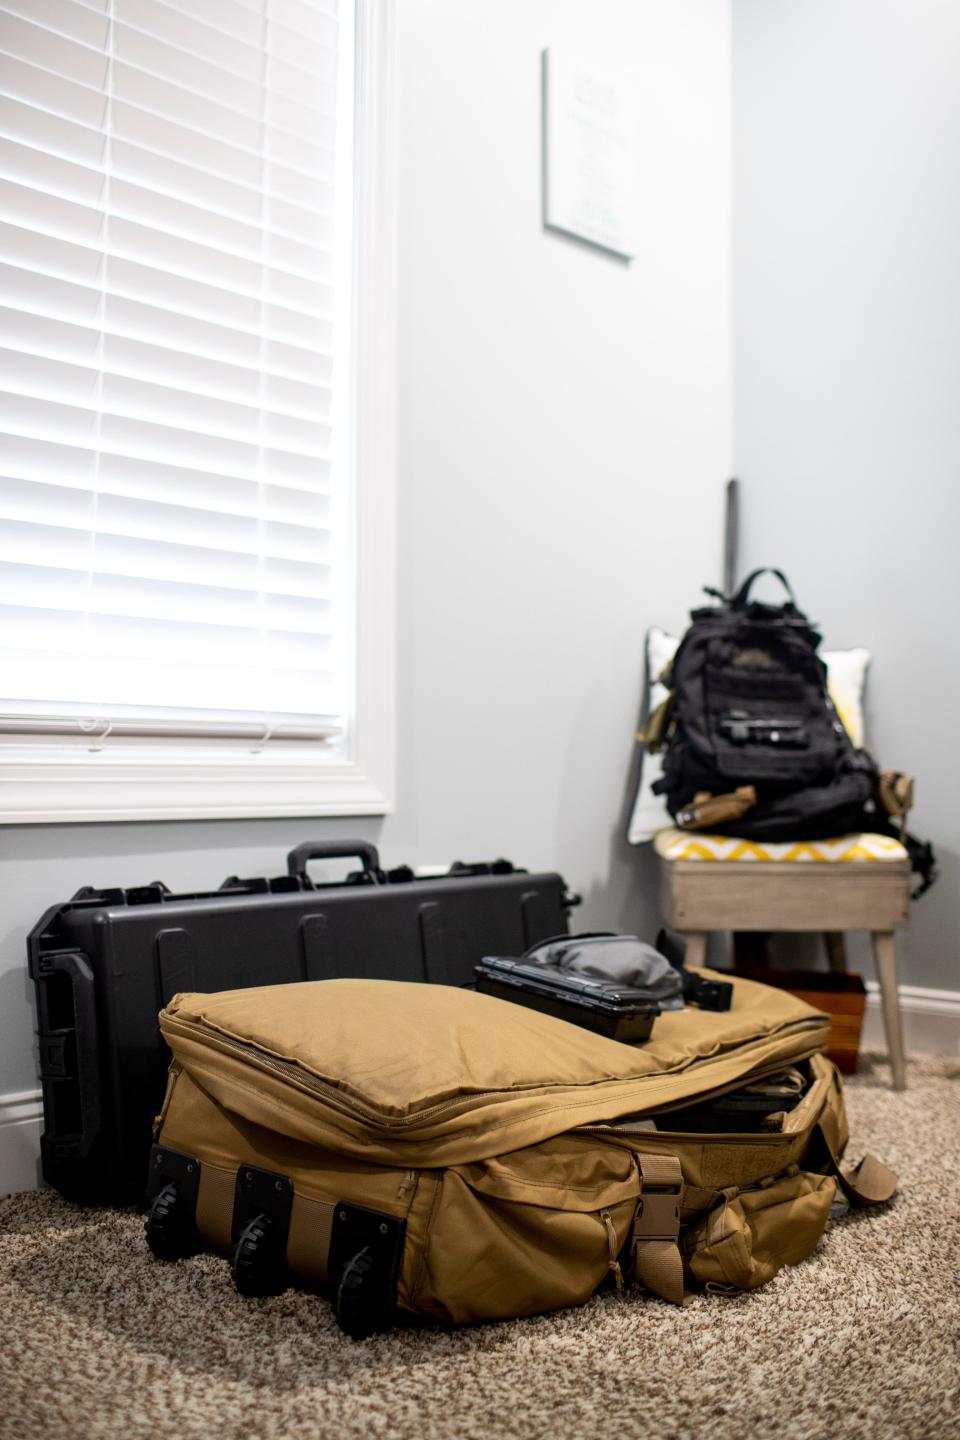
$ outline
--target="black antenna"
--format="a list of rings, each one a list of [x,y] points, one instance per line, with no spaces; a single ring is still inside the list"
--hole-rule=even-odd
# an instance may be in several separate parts
[[[724,538],[723,569],[723,592],[729,598],[735,591],[738,562],[739,522],[739,482],[735,477],[727,481]]]

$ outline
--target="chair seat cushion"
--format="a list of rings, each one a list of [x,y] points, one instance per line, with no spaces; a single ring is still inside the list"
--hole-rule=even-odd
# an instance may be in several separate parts
[[[671,861],[704,860],[709,861],[814,862],[902,862],[908,859],[906,849],[895,839],[889,836],[870,833],[855,833],[827,839],[784,842],[761,841],[667,828],[657,832],[654,842],[656,853],[663,859]]]

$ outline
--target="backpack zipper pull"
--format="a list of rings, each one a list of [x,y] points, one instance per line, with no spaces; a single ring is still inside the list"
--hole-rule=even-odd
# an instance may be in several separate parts
[[[624,1281],[618,1257],[617,1235],[609,1211],[605,1209],[600,1212],[600,1217],[606,1229],[608,1245],[608,1270],[614,1274],[617,1292],[621,1293],[624,1288]]]

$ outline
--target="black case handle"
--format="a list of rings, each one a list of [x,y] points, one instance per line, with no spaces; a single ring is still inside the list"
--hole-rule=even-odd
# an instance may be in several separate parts
[[[367,877],[373,883],[380,883],[383,878],[378,852],[373,844],[364,840],[304,841],[292,850],[287,857],[288,874],[306,879],[306,866],[311,860],[324,859],[358,858]]]
[[[748,602],[750,591],[755,581],[763,575],[770,574],[774,576],[782,583],[794,608],[798,608],[796,598],[791,585],[782,571],[772,567],[760,567],[752,572],[743,582],[740,588],[729,603],[735,608],[745,608]]]
[[[86,955],[81,952],[55,952],[39,957],[35,976],[42,981],[56,973],[66,973],[71,980],[73,1023],[69,1028],[76,1044],[77,1076],[54,1077],[50,1072],[44,1075],[43,1050],[49,1034],[43,1029],[38,1037],[41,1047],[41,1079],[66,1084],[75,1083],[77,1088],[80,1130],[62,1134],[56,1130],[56,1107],[45,1107],[44,1151],[56,1160],[85,1157],[90,1151],[103,1123],[100,1095],[100,1058],[94,972]]]

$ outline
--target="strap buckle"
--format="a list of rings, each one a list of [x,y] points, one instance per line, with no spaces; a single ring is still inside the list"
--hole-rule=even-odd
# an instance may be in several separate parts
[[[633,1242],[656,1240],[678,1241],[680,1226],[680,1200],[682,1184],[670,1185],[644,1186],[638,1201],[633,1226]]]

